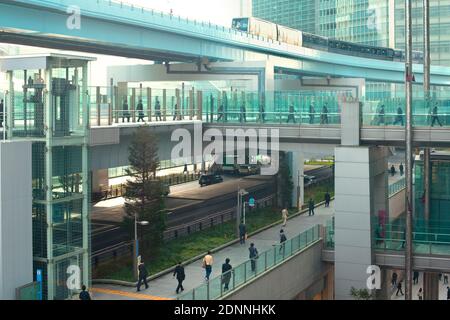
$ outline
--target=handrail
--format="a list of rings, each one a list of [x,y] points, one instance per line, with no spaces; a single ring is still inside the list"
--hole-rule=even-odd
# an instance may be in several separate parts
[[[265,272],[282,263],[299,252],[305,249],[320,239],[320,225],[316,225],[298,234],[293,238],[286,241],[282,244],[274,244],[272,248],[263,252],[256,257],[252,259],[247,260],[231,270],[216,277],[178,297],[177,300],[212,300],[221,298],[246,284]]]

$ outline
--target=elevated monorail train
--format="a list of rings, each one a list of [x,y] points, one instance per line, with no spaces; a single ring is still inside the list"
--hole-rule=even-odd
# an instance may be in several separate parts
[[[337,40],[300,31],[257,18],[251,17],[247,18],[234,18],[232,21],[232,28],[244,32],[266,38],[271,40],[307,48],[336,53],[374,59],[378,59],[392,61],[405,61],[405,51],[401,50],[383,47],[372,46]],[[423,63],[423,52],[413,51],[413,62],[418,63]]]

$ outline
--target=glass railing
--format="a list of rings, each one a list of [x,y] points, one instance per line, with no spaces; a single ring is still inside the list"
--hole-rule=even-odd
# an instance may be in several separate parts
[[[333,216],[332,218],[326,221],[325,228],[325,239],[324,248],[327,249],[334,249],[335,241],[335,231],[334,233],[335,227],[335,219]]]
[[[286,241],[284,244],[277,244],[271,249],[259,254],[258,258],[252,260],[248,260],[229,271],[228,272],[216,277],[205,283],[179,296],[178,300],[211,300],[218,299],[244,285],[269,269],[280,264],[288,258],[320,239],[320,226],[316,225],[301,233],[295,237]]]
[[[399,180],[389,185],[389,197],[393,196],[393,195],[402,190],[405,189],[406,185],[406,181],[405,177],[404,177]]]

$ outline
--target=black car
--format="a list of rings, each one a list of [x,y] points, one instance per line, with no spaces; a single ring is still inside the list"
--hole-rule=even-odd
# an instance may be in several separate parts
[[[199,183],[202,188],[204,185],[208,185],[218,183],[223,182],[223,180],[222,176],[215,174],[204,174],[206,175],[201,175],[201,177],[199,179]]]

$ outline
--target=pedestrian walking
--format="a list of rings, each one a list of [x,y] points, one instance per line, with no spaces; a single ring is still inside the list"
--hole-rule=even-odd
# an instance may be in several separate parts
[[[385,107],[383,103],[380,108],[378,112],[378,125],[384,125],[385,123]]]
[[[314,104],[310,104],[309,109],[309,124],[314,124],[315,110],[314,106],[312,105]]]
[[[245,104],[242,104],[240,108],[240,122],[246,122],[246,109]]]
[[[448,275],[446,272],[443,277],[444,282],[442,283],[447,284],[448,284]]]
[[[224,114],[224,110],[223,105],[222,103],[218,108],[218,112],[217,121],[218,122],[223,119]]]
[[[315,204],[313,199],[311,197],[308,202],[309,216],[314,216],[314,208]]]
[[[173,277],[177,279],[178,283],[176,290],[177,295],[181,289],[181,291],[184,291],[184,288],[182,284],[185,279],[185,273],[184,268],[181,263],[182,262],[178,262],[173,274]]]
[[[179,111],[178,104],[175,104],[174,108],[173,121],[178,120],[179,118]]]
[[[398,276],[396,272],[393,272],[391,280],[392,287],[395,288],[397,284],[397,280]]]
[[[203,259],[203,267],[205,270],[205,280],[208,281],[212,271],[213,259],[213,258],[210,251],[209,250]]]
[[[438,104],[436,103],[432,110],[431,121],[431,127],[433,127],[436,121],[442,128],[442,123],[441,123],[439,118],[438,115]]]
[[[282,211],[283,227],[285,227],[287,222],[288,214],[288,209],[286,208],[285,207]]]
[[[280,247],[279,251],[280,253],[283,249],[283,254],[284,252],[285,243],[287,240],[287,238],[285,234],[283,229],[281,229],[280,232],[279,237],[280,235]]]
[[[144,118],[143,105],[141,98],[138,102],[137,107],[136,106],[138,113],[138,117],[137,122],[141,122],[140,121],[144,122]]]
[[[265,107],[262,105],[260,109],[261,122],[262,121],[264,124],[266,115],[265,111]]]
[[[137,290],[139,293],[142,283],[145,285],[145,289],[148,289],[149,287],[147,281],[148,272],[143,261],[142,263],[142,260],[138,267],[138,277]]]
[[[256,270],[256,259],[258,259],[259,253],[258,255],[258,251],[255,246],[254,243],[251,243],[249,249],[249,256],[251,264],[251,268],[252,272],[255,272]]]
[[[420,288],[417,294],[418,298],[418,300],[423,300],[423,290],[424,289]]]
[[[4,101],[2,98],[0,101],[0,127],[3,127],[4,119],[5,119],[4,114]]]
[[[401,126],[404,126],[404,120],[403,111],[400,105],[397,109],[397,114],[395,118],[395,120],[393,124],[396,125],[397,125],[399,122]]]
[[[79,295],[79,300],[91,300],[91,297],[88,291],[87,290],[85,285],[82,285],[82,290]]]
[[[292,120],[293,123],[296,123],[295,116],[295,112],[294,107],[295,106],[291,105],[289,107],[289,112],[287,122],[288,123]]]
[[[325,207],[329,207],[331,199],[331,196],[329,192],[327,191],[325,194]]]
[[[396,170],[393,164],[390,169],[391,176],[394,176],[396,172]]]
[[[414,271],[413,276],[413,284],[417,284],[419,279],[419,273],[418,271]]]
[[[328,124],[328,106],[327,108],[328,104],[326,103],[325,103],[322,109],[321,120],[321,124]]]
[[[401,295],[405,295],[404,294],[402,290],[402,282],[400,281],[399,283],[398,281],[397,288],[396,296],[398,296],[399,291]]]
[[[404,167],[402,163],[401,163],[399,167],[400,175],[403,176],[404,172]]]
[[[240,244],[245,244],[246,236],[246,226],[243,222],[242,220],[239,226],[239,232]]]
[[[224,265],[223,263],[222,266],[222,284],[224,285],[224,289],[225,291],[229,289],[229,284],[231,279],[232,273],[232,266],[230,263],[230,259],[226,257]]]
[[[162,121],[161,112],[161,108],[160,103],[158,99],[158,97],[156,97],[155,111],[156,121]]]
[[[124,122],[124,119],[127,118],[127,122],[130,122],[130,116],[128,103],[126,98],[125,98],[123,103],[122,112],[122,122]]]

